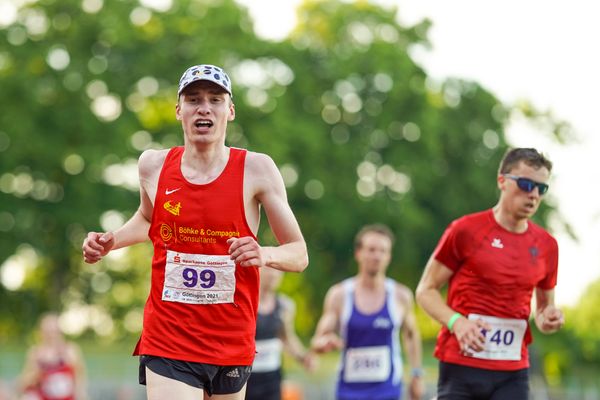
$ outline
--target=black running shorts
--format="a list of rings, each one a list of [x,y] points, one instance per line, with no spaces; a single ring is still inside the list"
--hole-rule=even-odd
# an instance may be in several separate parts
[[[160,357],[143,355],[145,356],[140,356],[139,379],[139,384],[146,385],[146,367],[156,374],[185,383],[191,386],[203,389],[210,395],[217,394],[230,394],[239,392],[243,387],[249,378],[251,371],[251,366],[220,366],[208,364],[183,361]]]
[[[529,396],[528,368],[512,371],[500,371],[488,370],[442,362],[439,362],[439,368],[438,389],[437,400],[477,400],[481,399],[490,400],[528,400]]]

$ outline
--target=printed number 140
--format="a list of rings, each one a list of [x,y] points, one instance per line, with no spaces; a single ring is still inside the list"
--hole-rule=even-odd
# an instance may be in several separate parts
[[[506,330],[504,331],[500,329],[494,332],[489,341],[498,345],[502,345],[502,344],[507,346],[511,345],[514,340],[514,332],[511,330]],[[488,330],[483,330],[482,333],[487,338]]]

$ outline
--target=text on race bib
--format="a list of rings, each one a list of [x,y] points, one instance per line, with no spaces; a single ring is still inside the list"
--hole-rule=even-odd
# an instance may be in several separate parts
[[[165,270],[165,278],[161,300],[191,304],[213,304],[230,303],[234,302],[235,284],[235,262],[227,255],[215,255],[189,254],[167,250]]]
[[[391,372],[391,356],[388,346],[372,346],[368,347],[350,348],[346,350],[345,356],[344,373],[344,380],[347,382],[383,382],[387,380]]]
[[[527,321],[522,319],[517,319],[501,318],[476,314],[469,314],[468,319],[473,320],[481,319],[489,324],[492,328],[488,331],[483,331],[485,338],[485,343],[484,350],[479,352],[473,353],[470,357],[492,360],[521,360],[522,343],[527,326]]]
[[[252,368],[252,372],[269,372],[278,370],[281,366],[282,348],[283,348],[282,341],[278,338],[272,338],[274,339],[256,340],[256,353]]]

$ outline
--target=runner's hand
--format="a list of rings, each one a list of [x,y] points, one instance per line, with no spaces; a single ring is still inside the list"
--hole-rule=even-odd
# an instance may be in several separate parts
[[[264,258],[262,248],[253,238],[248,236],[249,237],[233,238],[228,239],[227,242],[230,246],[228,252],[230,254],[230,258],[237,264],[244,267],[254,266],[258,267],[262,267],[266,266],[266,261]]]
[[[332,332],[332,333],[325,334],[318,337],[313,338],[311,345],[311,349],[317,353],[324,353],[343,348],[344,343],[340,337],[336,334]]]
[[[318,366],[318,359],[315,354],[311,351],[308,351],[302,358],[302,365],[306,371],[310,372],[314,372]]]
[[[410,381],[409,390],[409,396],[410,400],[419,400],[422,398],[424,391],[424,384],[423,379],[424,378],[420,377],[413,376]]]
[[[475,352],[483,351],[485,342],[484,330],[491,330],[491,326],[481,319],[474,320],[470,320],[465,317],[461,317],[454,323],[453,330],[461,348],[461,352],[465,355],[471,355]]]
[[[114,246],[114,236],[112,232],[103,233],[95,232],[89,232],[82,245],[83,256],[86,263],[92,264],[102,259]]]
[[[564,324],[564,316],[561,310],[552,305],[548,305],[536,318],[536,324],[542,333],[553,333],[559,330]]]

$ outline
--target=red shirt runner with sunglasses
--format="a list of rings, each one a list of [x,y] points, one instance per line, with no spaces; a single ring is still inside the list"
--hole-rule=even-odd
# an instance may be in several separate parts
[[[527,346],[532,340],[528,320],[531,313],[530,301],[532,290],[536,287],[546,290],[554,288],[557,281],[558,257],[558,245],[555,239],[541,227],[530,221],[525,233],[512,233],[496,223],[492,209],[464,216],[451,223],[440,240],[433,254],[435,258],[454,272],[449,282],[448,293],[448,306],[465,316],[487,316],[494,328],[485,334],[498,349],[473,356],[463,355],[456,337],[444,326],[439,333],[434,355],[444,362],[492,370],[512,371],[529,367]]]

